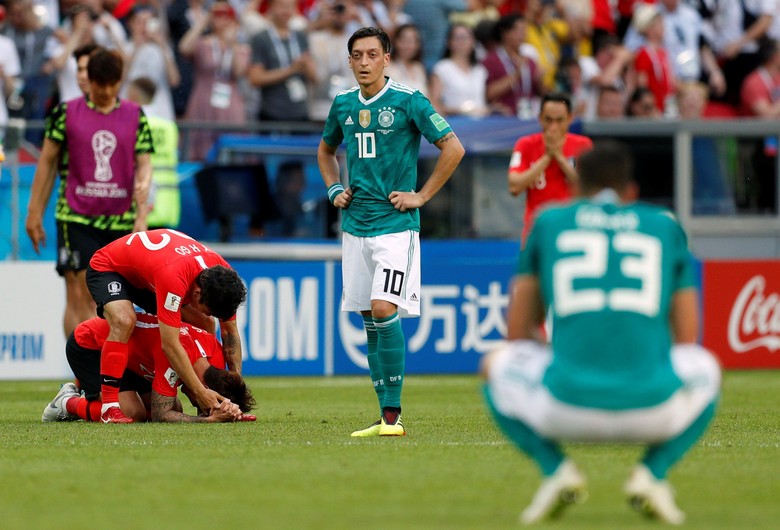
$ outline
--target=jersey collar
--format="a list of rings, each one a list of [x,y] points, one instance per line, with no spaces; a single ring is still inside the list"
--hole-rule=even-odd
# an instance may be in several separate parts
[[[359,100],[362,104],[366,105],[370,105],[376,101],[389,90],[390,84],[394,82],[389,78],[390,77],[385,76],[386,83],[382,89],[374,96],[367,100],[363,96],[359,89],[358,94]]]

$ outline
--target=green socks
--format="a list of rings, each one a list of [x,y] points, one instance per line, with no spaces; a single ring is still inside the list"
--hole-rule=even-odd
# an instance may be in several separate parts
[[[379,364],[377,351],[378,347],[378,334],[372,317],[363,315],[363,320],[367,338],[367,359],[369,367],[369,371],[371,380],[377,395],[380,411],[380,415],[382,409],[385,392],[385,388]]]
[[[384,383],[384,397],[380,404],[381,408],[388,407],[401,407],[401,396],[405,366],[405,341],[400,318],[397,313],[383,319],[373,319],[378,341],[377,356],[381,379]],[[371,374],[372,380],[376,381],[372,370]]]

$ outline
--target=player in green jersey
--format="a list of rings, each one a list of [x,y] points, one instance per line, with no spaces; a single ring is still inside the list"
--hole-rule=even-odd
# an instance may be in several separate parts
[[[719,394],[720,370],[713,356],[698,344],[698,304],[693,271],[684,230],[667,210],[635,202],[637,192],[630,153],[622,145],[607,141],[579,158],[579,201],[544,211],[538,218],[520,258],[519,274],[513,280],[508,314],[508,345],[485,357],[482,370],[487,379],[485,394],[495,421],[515,445],[538,464],[545,478],[533,501],[520,518],[530,524],[557,513],[566,504],[584,500],[586,483],[583,474],[561,449],[560,441],[645,442],[648,449],[624,486],[633,507],[668,523],[679,524],[684,520],[665,477],[669,469],[699,440],[713,416]],[[552,342],[550,346],[535,340],[535,333],[548,310],[552,317]]]
[[[352,436],[405,435],[400,413],[405,361],[405,340],[400,322],[402,316],[419,316],[420,284],[419,209],[436,194],[454,172],[464,154],[464,149],[446,121],[434,109],[429,100],[418,91],[393,81],[383,74],[390,61],[390,40],[381,29],[368,27],[357,30],[348,41],[349,64],[359,85],[336,95],[329,114],[318,151],[319,167],[328,191],[329,201],[342,210],[343,252],[343,282],[342,311],[356,311],[362,314],[367,335],[369,372],[379,401],[380,418],[368,428],[353,432]],[[417,165],[421,135],[441,151],[432,173],[421,189],[417,192]],[[336,151],[341,142],[345,143],[349,184],[342,185]]]

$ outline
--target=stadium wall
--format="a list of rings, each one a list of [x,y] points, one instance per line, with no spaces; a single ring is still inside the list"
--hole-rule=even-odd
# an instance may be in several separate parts
[[[368,373],[364,352],[365,339],[359,315],[340,312],[341,275],[338,244],[319,245],[306,256],[298,256],[300,245],[291,244],[278,247],[273,255],[261,260],[226,255],[248,285],[248,300],[237,316],[244,349],[244,373],[248,375],[336,375]],[[508,300],[508,281],[515,269],[519,246],[515,243],[501,242],[423,242],[422,294],[422,318],[404,319],[408,350],[406,371],[411,374],[474,373],[481,355],[498,345],[505,331],[503,316]],[[703,343],[718,355],[725,368],[780,368],[780,278],[777,261],[698,261],[703,297]],[[66,379],[72,376],[65,360],[61,321],[65,289],[51,262],[0,262],[0,291],[3,295],[0,325],[0,379]]]

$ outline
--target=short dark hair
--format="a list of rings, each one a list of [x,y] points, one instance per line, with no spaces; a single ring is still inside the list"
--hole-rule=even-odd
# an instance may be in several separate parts
[[[605,188],[611,188],[619,192],[623,190],[633,181],[634,161],[633,156],[629,148],[624,144],[614,140],[597,140],[594,144],[594,148],[581,155],[577,161],[577,171],[579,176],[581,191],[585,194],[591,194]]]
[[[74,50],[73,55],[77,62],[81,57],[90,55],[97,50],[104,48],[94,43],[89,43],[83,45],[79,47]]]
[[[348,52],[351,54],[354,42],[357,40],[365,38],[374,37],[378,38],[382,47],[383,53],[390,53],[392,49],[389,36],[385,32],[383,29],[374,27],[364,27],[355,31],[349,39],[348,42]]]
[[[130,85],[136,88],[140,93],[143,99],[142,104],[147,104],[152,101],[157,90],[157,86],[155,82],[148,77],[142,76],[131,81]]]
[[[517,21],[520,20],[525,21],[524,17],[517,13],[512,13],[505,15],[498,19],[494,26],[494,42],[501,42],[504,34],[512,29]]]
[[[548,102],[556,102],[565,104],[568,113],[571,114],[572,110],[572,105],[571,100],[569,96],[561,92],[552,92],[544,95],[541,101],[540,107],[540,113],[544,106]]]
[[[122,79],[124,63],[122,56],[119,52],[100,48],[91,53],[87,69],[88,77],[90,81],[102,86],[113,85],[119,83]]]
[[[203,377],[205,385],[211,390],[215,391],[235,404],[239,406],[240,410],[245,413],[253,409],[256,404],[256,401],[241,375],[237,372],[218,369],[210,365],[205,371]]]
[[[201,302],[208,307],[214,317],[225,321],[235,315],[237,309],[246,299],[246,288],[240,277],[234,269],[218,265],[202,270],[196,278],[196,283],[201,289]]]

